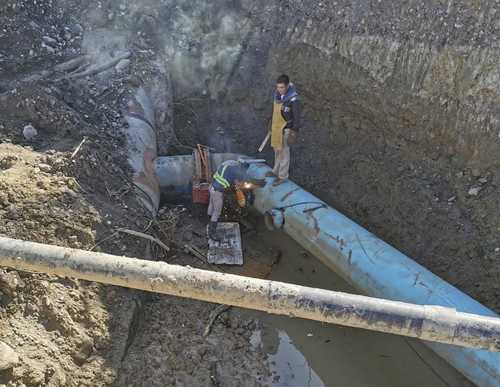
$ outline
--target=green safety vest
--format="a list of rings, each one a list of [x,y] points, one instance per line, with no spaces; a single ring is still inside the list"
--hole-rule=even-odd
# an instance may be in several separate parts
[[[220,174],[217,170],[213,177],[219,184],[221,184],[224,189],[226,189],[230,187],[230,183],[224,178],[224,174],[228,165],[225,165]]]

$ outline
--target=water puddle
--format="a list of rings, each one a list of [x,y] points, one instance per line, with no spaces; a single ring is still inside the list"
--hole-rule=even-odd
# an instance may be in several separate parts
[[[278,335],[278,343],[274,347],[268,344],[274,340],[262,340],[262,331],[259,330],[254,332],[251,340],[253,347],[262,347],[269,357],[268,360],[270,365],[270,369],[274,376],[265,382],[271,385],[279,387],[327,387],[312,368],[307,360],[304,356],[294,345],[292,340],[285,331],[277,331]]]
[[[268,355],[270,368],[274,374],[267,382],[269,386],[282,387],[328,387],[332,386],[345,387],[472,387],[473,385],[454,369],[419,341],[403,337],[332,325],[311,321],[272,315],[251,311],[243,311],[261,320],[261,328],[252,336],[252,345],[261,346]],[[273,268],[270,279],[280,281],[321,288],[356,293],[353,289],[343,280],[283,233],[259,230],[259,235],[244,241],[251,250],[254,242],[258,247],[281,252],[281,259]]]

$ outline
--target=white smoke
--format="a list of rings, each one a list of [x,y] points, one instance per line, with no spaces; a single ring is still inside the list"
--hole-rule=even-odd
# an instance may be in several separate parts
[[[228,78],[237,63],[242,50],[243,44],[249,32],[250,24],[243,9],[228,2],[210,2],[198,0],[178,0],[171,15],[171,25],[164,37],[164,52],[169,61],[172,78],[179,96],[190,95],[199,92],[213,96],[224,89]]]
[[[87,28],[82,48],[84,52],[92,57],[96,63],[105,63],[118,52],[129,49],[142,39],[155,41],[155,55],[158,62],[167,67],[178,97],[199,93],[214,96],[225,87],[227,80],[238,61],[251,27],[247,7],[253,3],[246,0],[234,1],[223,0],[219,1],[191,0],[123,0],[106,3],[96,2],[86,16]]]

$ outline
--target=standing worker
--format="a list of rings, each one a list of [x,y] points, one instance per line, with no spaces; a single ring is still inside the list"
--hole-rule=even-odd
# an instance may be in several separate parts
[[[289,176],[290,156],[290,146],[296,142],[298,134],[300,121],[300,106],[298,93],[287,75],[281,75],[277,80],[274,94],[272,123],[271,130],[271,145],[275,151],[275,161],[273,171],[268,173],[267,177],[274,176],[278,178],[273,182],[273,186],[278,186],[287,180]]]
[[[222,212],[224,200],[224,192],[231,189],[235,189],[238,201],[241,206],[245,206],[246,200],[244,195],[241,190],[243,189],[248,190],[265,185],[265,180],[260,180],[252,179],[248,176],[247,171],[250,164],[244,160],[227,160],[220,165],[213,177],[212,184],[210,188],[210,198],[208,210],[208,214],[210,217],[210,221],[208,229],[208,237],[213,240],[218,241],[217,230],[217,223]]]

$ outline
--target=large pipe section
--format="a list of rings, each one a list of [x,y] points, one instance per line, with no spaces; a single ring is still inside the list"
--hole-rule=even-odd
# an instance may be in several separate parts
[[[194,158],[191,156],[170,156],[168,157],[160,157],[155,160],[155,173],[161,188],[164,189],[171,189],[180,192],[190,192],[191,185],[194,173]],[[223,162],[227,160],[236,160],[242,156],[238,154],[230,153],[210,153],[211,164],[215,169]]]
[[[155,114],[152,101],[144,88],[140,87],[132,98],[130,98],[124,111],[124,117],[127,123],[123,128],[126,138],[126,142],[128,154],[128,160],[133,172],[132,180],[136,188],[137,194],[140,201],[152,214],[156,214],[159,207],[160,197],[160,187],[155,172],[154,165],[154,161],[157,157],[157,145],[155,123]]]
[[[18,270],[51,274],[137,289],[258,310],[281,315],[285,315],[353,327],[470,347],[483,348],[493,351],[500,351],[500,319],[461,313],[449,308],[408,304],[283,283],[197,269],[175,265],[66,248],[0,237],[0,265]]]
[[[291,181],[276,187],[271,186],[272,179],[268,179],[267,186],[256,191],[255,208],[272,219],[277,227],[282,229],[334,271],[339,274],[361,292],[372,297],[384,298],[412,303],[437,305],[453,308],[463,312],[493,317],[499,317],[495,313],[448,283],[326,204]],[[481,387],[500,387],[500,355],[485,351],[462,348],[434,343],[425,343],[474,383]],[[250,173],[253,178],[263,178],[270,168],[263,164],[250,166]],[[156,163],[157,169],[161,169],[159,181],[162,188],[164,182],[161,176],[166,176],[170,173],[166,167],[165,158],[159,158]],[[179,176],[186,176],[193,172],[187,167],[175,173]],[[189,180],[180,178],[178,187],[189,185]]]

